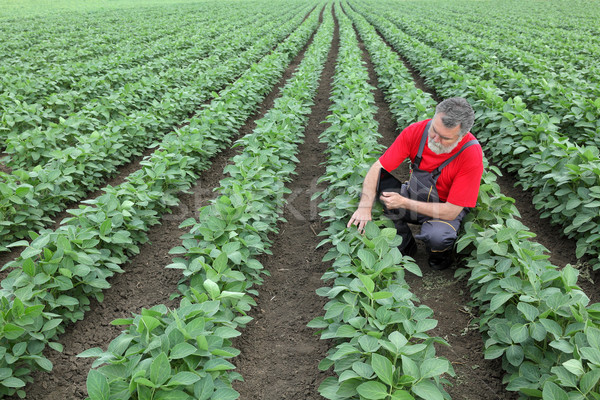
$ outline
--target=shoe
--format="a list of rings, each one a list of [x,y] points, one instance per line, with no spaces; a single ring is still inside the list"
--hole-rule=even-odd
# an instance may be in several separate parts
[[[412,235],[411,235],[409,239],[406,244],[402,243],[398,248],[400,251],[402,255],[406,255],[414,258],[416,254],[418,249],[416,241]]]
[[[452,265],[453,261],[453,254],[452,250],[449,250],[441,252],[429,252],[429,257],[428,262],[431,269],[438,270],[442,270],[446,269]]]

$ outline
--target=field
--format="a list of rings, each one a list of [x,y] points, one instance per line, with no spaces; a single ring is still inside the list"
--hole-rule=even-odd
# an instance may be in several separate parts
[[[520,1],[298,0],[182,0],[86,1],[0,0],[0,294],[0,398],[121,400],[126,399],[383,399],[388,400],[499,399],[600,400],[600,290],[595,286],[600,268],[600,26],[600,3],[575,0]],[[466,97],[476,112],[473,132],[484,148],[485,169],[477,207],[467,215],[458,237],[456,265],[442,272],[429,269],[424,244],[413,259],[398,252],[399,238],[378,204],[364,234],[345,226],[358,203],[365,171],[408,124],[431,117],[439,100],[456,96]],[[409,177],[406,163],[394,173],[403,180]]]

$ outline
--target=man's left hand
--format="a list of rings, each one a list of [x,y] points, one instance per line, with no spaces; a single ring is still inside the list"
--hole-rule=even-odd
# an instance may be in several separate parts
[[[388,210],[393,209],[405,208],[405,202],[406,198],[398,193],[396,192],[382,192],[380,198],[381,201],[385,206]]]

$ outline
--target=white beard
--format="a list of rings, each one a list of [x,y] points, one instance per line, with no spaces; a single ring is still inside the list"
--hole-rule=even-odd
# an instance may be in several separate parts
[[[429,149],[436,154],[443,154],[450,153],[460,142],[462,138],[460,138],[452,145],[447,147],[442,145],[441,143],[437,143],[429,139],[428,138],[427,144]]]

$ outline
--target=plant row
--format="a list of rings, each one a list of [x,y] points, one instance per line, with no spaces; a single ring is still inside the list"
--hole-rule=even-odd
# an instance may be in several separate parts
[[[464,231],[457,243],[457,250],[471,249],[466,269],[457,271],[458,278],[470,273],[469,284],[474,304],[480,309],[479,325],[485,336],[485,357],[491,359],[502,357],[503,368],[508,372],[505,378],[508,390],[519,391],[524,396],[547,399],[580,399],[597,398],[600,375],[600,365],[596,356],[600,354],[600,331],[598,327],[600,304],[588,305],[589,300],[577,285],[577,271],[569,265],[560,271],[548,262],[547,250],[537,243],[530,240],[534,235],[514,217],[519,216],[513,200],[502,195],[496,182],[499,170],[487,165],[483,178],[477,208],[468,214],[464,222]],[[370,51],[369,41],[377,39],[374,29],[359,14],[351,14]],[[427,94],[412,88],[429,110],[435,108],[435,101]],[[395,76],[410,79],[410,74],[399,65]],[[410,123],[395,109],[391,109],[400,124]],[[383,83],[382,88],[390,96],[389,87]],[[372,58],[377,59],[376,52],[372,51]]]
[[[165,61],[176,67],[180,67],[209,50],[213,30],[206,28],[201,30],[207,37],[196,37],[191,27],[169,20],[174,17],[165,15],[164,20],[171,30],[176,25],[188,36],[197,40],[193,47],[169,37],[162,31],[158,15],[148,14],[143,20],[148,26],[141,27],[130,21],[113,18],[112,13],[97,17],[105,30],[112,30],[113,25],[121,28],[116,32],[96,36],[110,45],[112,51],[105,56],[99,56],[87,61],[78,60],[49,63],[45,58],[42,65],[28,65],[26,60],[15,60],[11,62],[5,58],[0,65],[4,78],[0,87],[0,104],[3,110],[1,136],[3,140],[10,133],[16,133],[42,127],[47,128],[83,108],[90,117],[103,118],[101,99],[123,89],[124,82],[136,82],[143,76],[162,75],[167,71]],[[63,53],[85,53],[89,37],[80,37],[68,31],[63,38],[69,42],[69,50],[64,50],[59,47],[62,40],[55,38],[47,39]],[[122,30],[122,24],[127,24],[130,30],[137,33],[133,36],[145,39],[139,44],[144,50],[125,44],[132,35]],[[233,23],[225,16],[215,16],[215,26],[222,28]],[[189,58],[164,60],[175,51],[191,54]],[[77,23],[68,18],[67,23],[71,23],[81,32],[89,21],[84,19]],[[54,24],[52,34],[60,35],[61,31]],[[163,34],[165,39],[154,38],[154,33]],[[46,51],[41,57],[53,58]],[[29,28],[43,37],[39,29]],[[182,20],[189,23],[190,16]]]
[[[548,70],[545,64],[537,60],[532,60],[539,68],[530,75],[514,70],[509,60],[520,59],[520,50],[511,52],[505,65],[498,63],[500,51],[494,47],[503,48],[502,52],[507,52],[506,43],[497,43],[490,49],[481,48],[481,43],[487,43],[483,39],[476,37],[473,44],[466,35],[456,29],[450,28],[440,20],[430,21],[419,16],[419,9],[408,13],[390,13],[389,18],[393,23],[409,35],[440,51],[440,55],[455,62],[469,72],[472,76],[482,80],[491,80],[503,93],[503,99],[521,97],[532,112],[548,114],[560,134],[569,138],[575,143],[597,146],[600,142],[598,136],[600,132],[600,89],[597,84],[594,93],[588,93],[587,88],[595,88],[587,81],[570,79],[569,83],[563,84],[558,74]]]
[[[73,217],[66,219],[56,231],[44,230],[39,235],[32,233],[32,241],[15,261],[10,262],[2,269],[11,269],[0,290],[1,317],[0,324],[0,369],[6,377],[0,383],[0,394],[11,394],[31,379],[29,375],[33,368],[49,370],[53,367],[41,352],[47,346],[60,351],[62,346],[54,341],[64,330],[65,323],[82,319],[89,306],[90,298],[103,299],[102,290],[109,287],[108,278],[118,272],[129,257],[139,252],[139,245],[146,242],[149,227],[158,223],[161,215],[178,203],[176,194],[189,188],[196,179],[196,174],[210,166],[210,158],[231,142],[231,138],[254,111],[283,73],[290,61],[306,43],[318,25],[318,12],[313,12],[292,34],[271,53],[254,65],[239,79],[221,93],[184,127],[167,135],[160,146],[149,159],[142,162],[142,168],[131,175],[119,186],[106,188],[104,194],[75,210],[69,210]]]
[[[106,175],[115,173],[118,166],[130,160],[132,156],[137,155],[165,130],[173,126],[173,115],[179,113],[180,104],[184,104],[188,112],[199,106],[199,101],[214,95],[213,91],[232,81],[270,50],[301,23],[305,15],[298,15],[279,28],[264,35],[247,51],[243,52],[221,65],[212,65],[212,69],[207,69],[193,80],[195,84],[166,95],[157,103],[152,111],[146,111],[133,114],[131,120],[103,131],[81,138],[78,146],[54,152],[54,160],[43,166],[38,166],[29,171],[17,170],[10,175],[0,172],[0,177],[4,178],[0,185],[0,233],[2,237],[0,246],[6,246],[18,239],[25,237],[30,230],[37,230],[50,223],[50,217],[64,209],[67,202],[80,200],[90,191],[98,188]]]
[[[598,147],[581,147],[556,134],[556,129],[547,114],[530,112],[519,98],[503,100],[498,89],[492,82],[484,81],[472,76],[454,63],[441,57],[438,52],[405,35],[386,19],[369,12],[352,3],[379,31],[394,48],[401,53],[422,73],[441,96],[462,96],[470,99],[476,113],[474,129],[479,131],[478,138],[487,144],[486,149],[492,160],[511,172],[518,173],[518,182],[526,189],[531,189],[535,195],[534,203],[537,208],[542,210],[542,217],[549,217],[552,223],[562,225],[568,238],[577,238],[577,257],[589,256],[594,258],[593,265],[595,269],[600,268],[598,257],[600,253],[600,163]]]
[[[60,16],[60,22],[55,19],[31,27],[24,17],[16,23],[12,21],[4,24],[8,29],[7,38],[11,38],[0,45],[0,68],[4,78],[0,84],[0,105],[17,107],[19,102],[28,107],[39,106],[34,115],[54,122],[100,97],[111,94],[128,82],[139,80],[138,76],[147,76],[152,73],[163,76],[167,70],[164,64],[156,62],[177,51],[183,54],[190,54],[187,58],[168,60],[171,67],[192,63],[219,48],[220,36],[225,32],[232,31],[266,18],[277,20],[282,11],[270,6],[268,12],[263,5],[264,14],[256,14],[257,7],[239,7],[233,10],[223,5],[209,7],[202,5],[180,9],[166,8],[97,13],[90,17],[75,12]],[[9,45],[14,42],[27,46],[28,51],[22,51]],[[2,57],[2,47],[10,47],[4,51],[17,58]],[[297,4],[286,12],[297,13],[299,8]],[[24,120],[25,127],[40,121]],[[12,113],[5,112],[4,119],[12,117]],[[15,118],[25,118],[26,114]],[[15,129],[24,130],[17,125]],[[129,29],[123,30],[124,24]]]
[[[502,6],[494,7],[487,5],[471,4],[467,7],[454,5],[439,4],[440,14],[448,14],[461,17],[463,29],[489,37],[512,45],[539,58],[547,58],[549,70],[563,70],[567,73],[575,72],[574,75],[586,80],[595,81],[598,75],[598,67],[593,61],[600,52],[600,46],[593,21],[600,17],[600,9],[597,4],[587,2],[567,3],[558,1],[544,4],[541,10],[536,2],[527,1],[512,4],[517,6],[511,14],[506,13],[507,7]],[[548,16],[550,20],[545,23],[539,18],[543,15]],[[564,25],[570,25],[569,29]]]
[[[233,371],[234,365],[227,360],[239,354],[239,350],[232,348],[231,338],[239,335],[238,328],[242,328],[252,319],[245,314],[255,302],[252,295],[259,295],[253,287],[262,282],[262,274],[268,274],[256,258],[260,254],[269,253],[270,241],[267,234],[275,232],[285,202],[284,195],[290,191],[284,185],[291,180],[298,161],[296,155],[325,61],[330,48],[333,31],[333,20],[327,6],[322,24],[296,71],[282,90],[272,109],[258,122],[254,132],[235,143],[245,149],[224,169],[228,176],[221,181],[218,197],[199,211],[199,215],[181,224],[190,231],[182,237],[182,245],[172,249],[171,253],[182,255],[166,268],[181,269],[184,276],[179,286],[180,306],[172,311],[162,304],[129,319],[119,319],[112,323],[130,326],[108,345],[107,352],[95,347],[78,356],[97,358],[90,373],[87,386],[90,399],[236,399],[239,395],[231,386],[231,381],[242,378]]]
[[[355,227],[346,228],[347,221],[358,205],[363,174],[375,159],[381,147],[377,142],[378,135],[372,87],[367,83],[368,76],[351,22],[339,8],[337,13],[340,29],[340,46],[332,92],[332,105],[326,121],[332,125],[320,136],[327,145],[328,159],[326,173],[318,181],[327,183],[327,189],[317,195],[324,200],[320,205],[322,215],[330,226],[320,234],[327,237],[320,244],[332,245],[323,261],[334,260],[331,269],[323,275],[322,280],[333,280],[332,286],[319,289],[318,294],[329,299],[324,308],[326,314],[309,322],[309,327],[319,328],[322,339],[332,339],[335,345],[318,367],[324,371],[332,367],[337,376],[326,378],[318,388],[322,396],[328,399],[411,399],[415,397],[431,400],[450,398],[441,386],[446,380],[440,375],[454,372],[448,360],[435,356],[434,343],[448,344],[440,338],[430,336],[426,333],[437,325],[431,309],[423,305],[418,306],[404,279],[407,270],[420,276],[421,271],[411,258],[402,256],[398,249],[401,240],[388,220],[382,228],[372,221],[367,224],[364,235],[360,234]],[[381,217],[381,207],[376,207],[374,218]]]
[[[565,40],[561,33],[556,30],[552,30],[550,35],[544,36],[545,32],[535,26],[529,26],[530,30],[517,37],[514,34],[514,26],[501,25],[496,27],[488,20],[475,21],[471,20],[467,25],[462,18],[446,18],[441,28],[445,30],[452,28],[454,34],[460,32],[461,39],[467,41],[488,54],[487,62],[496,61],[509,66],[516,71],[523,72],[529,77],[533,77],[550,73],[551,81],[557,81],[568,87],[575,87],[577,92],[589,97],[598,93],[598,87],[589,84],[596,80],[594,73],[598,71],[596,66],[590,64],[591,54],[583,55],[590,48],[582,44],[576,46],[583,51],[574,53],[574,44]],[[430,22],[442,23],[439,14],[426,14],[426,9],[418,7]],[[582,56],[582,59],[574,63],[572,56]],[[558,49],[558,44],[567,44],[568,48]],[[470,55],[464,54],[464,59],[470,59]],[[484,27],[486,35],[480,36]],[[477,53],[473,57],[481,57]],[[527,45],[524,49],[523,43]]]
[[[80,93],[62,91],[49,96],[53,104],[66,105],[70,110],[61,115],[39,103],[32,105],[45,114],[44,121],[36,122],[34,128],[24,129],[14,124],[5,139],[5,151],[9,157],[6,163],[9,167],[27,169],[50,162],[62,156],[60,150],[90,142],[88,136],[123,129],[147,113],[161,115],[159,129],[177,124],[183,119],[199,104],[206,100],[206,83],[206,78],[198,80],[205,72],[229,62],[235,55],[247,50],[263,35],[278,28],[280,19],[258,19],[253,25],[248,20],[243,28],[235,29],[231,19],[215,27],[224,33],[217,39],[205,38],[202,30],[198,31],[192,26],[180,33],[196,39],[200,44],[194,48],[180,50],[174,49],[166,55],[151,62],[120,73],[119,69],[111,71],[114,87],[108,88],[108,92],[91,94],[91,100],[85,92],[80,100],[76,98]],[[177,106],[167,110],[161,104],[163,97],[177,93]],[[221,83],[216,76],[208,87],[218,88]],[[4,114],[5,119],[11,117],[12,109],[7,109]],[[31,108],[31,104],[13,103],[19,107]],[[60,98],[65,94],[69,99]],[[28,115],[31,120],[36,116]]]

